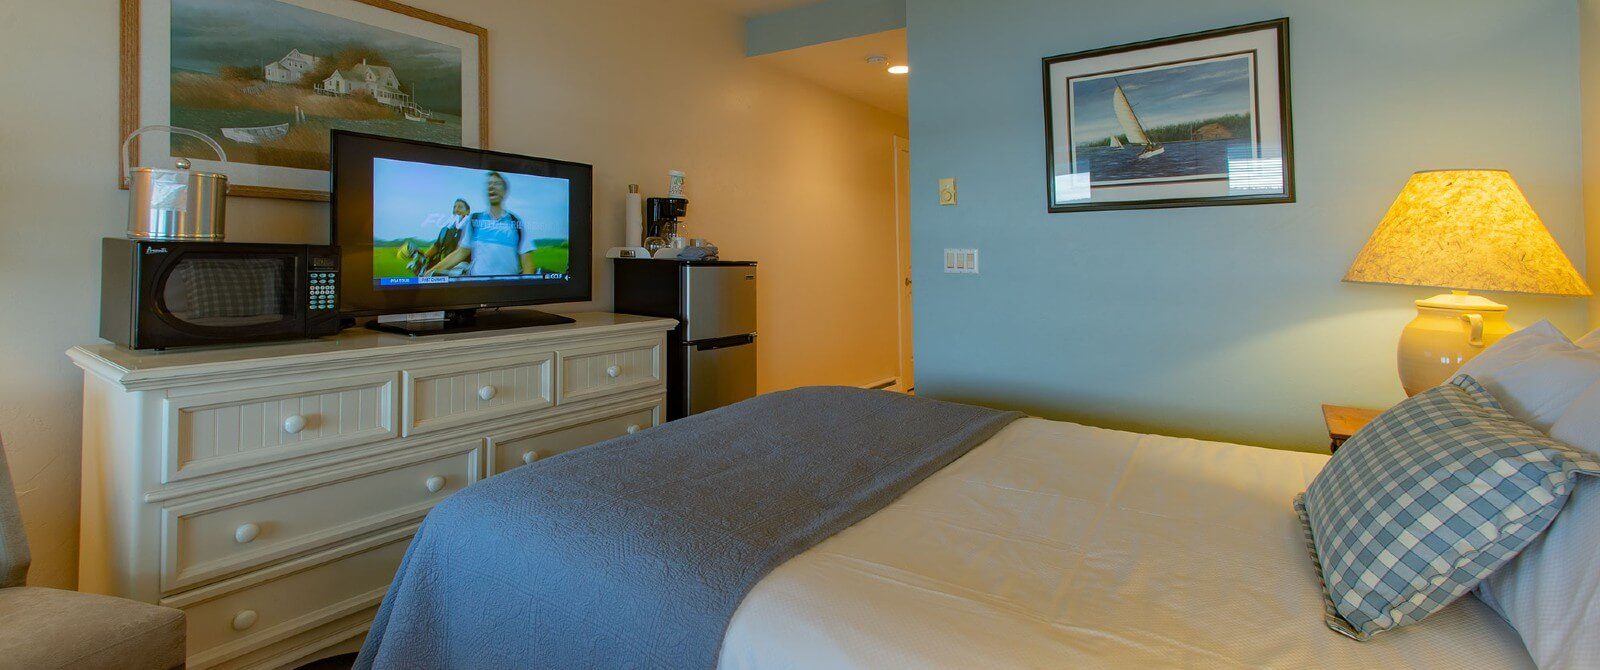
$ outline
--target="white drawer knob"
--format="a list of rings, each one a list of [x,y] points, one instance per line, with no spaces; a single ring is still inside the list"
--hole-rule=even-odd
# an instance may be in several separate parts
[[[606,374],[611,378],[615,378],[619,377],[621,370],[620,366],[616,365],[613,365],[606,368]]]
[[[431,476],[425,482],[425,486],[429,492],[436,493],[443,489],[445,485],[445,478],[441,476]]]
[[[492,385],[486,385],[479,388],[478,391],[478,396],[481,400],[486,401],[493,399],[497,393],[497,389]]]
[[[258,613],[253,610],[244,610],[237,613],[233,618],[231,624],[232,628],[237,631],[243,631],[252,627],[258,621]]]
[[[633,434],[637,432],[641,429],[641,426],[637,424],[631,424],[626,429],[628,434]]]
[[[521,457],[525,464],[534,462],[540,458],[539,452],[535,451],[527,451]]]
[[[285,418],[283,422],[283,429],[286,433],[293,434],[297,434],[304,430],[307,425],[307,421],[305,417],[299,414],[294,414]]]
[[[247,523],[238,527],[235,532],[235,539],[238,544],[246,544],[252,542],[259,535],[260,529],[258,525],[253,523]]]

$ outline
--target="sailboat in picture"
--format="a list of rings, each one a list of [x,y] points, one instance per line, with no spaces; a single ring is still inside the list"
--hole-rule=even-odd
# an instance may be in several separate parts
[[[1119,149],[1123,148],[1124,144],[1117,135],[1114,134],[1109,137],[1109,146],[1113,149]]]
[[[1165,148],[1148,136],[1119,82],[1113,92],[1113,107],[1117,117],[1124,130],[1129,143],[1143,145],[1144,150],[1137,158],[1146,159],[1165,153]],[[1118,146],[1113,135],[1113,147]]]

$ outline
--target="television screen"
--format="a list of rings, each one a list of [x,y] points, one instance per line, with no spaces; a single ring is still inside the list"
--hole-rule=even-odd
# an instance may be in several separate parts
[[[373,279],[378,288],[422,286],[434,287],[463,282],[527,282],[566,281],[569,277],[569,179],[381,158],[373,159]]]
[[[589,300],[592,286],[592,167],[586,164],[335,130],[332,139],[332,234],[342,257],[338,293],[341,314],[353,316],[435,312],[469,312],[476,309]]]

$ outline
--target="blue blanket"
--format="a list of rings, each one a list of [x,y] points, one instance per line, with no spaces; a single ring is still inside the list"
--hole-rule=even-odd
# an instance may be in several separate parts
[[[380,609],[355,667],[360,668],[713,668],[716,664],[724,632],[740,601],[761,578],[783,562],[875,512],[1021,415],[858,388],[818,387],[771,394],[521,467],[467,488],[435,507],[419,530]]]

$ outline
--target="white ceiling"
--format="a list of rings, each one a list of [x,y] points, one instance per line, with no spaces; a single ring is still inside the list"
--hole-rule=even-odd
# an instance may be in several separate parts
[[[746,17],[760,16],[816,3],[821,0],[701,0],[710,4],[716,5]]]
[[[908,116],[907,80],[910,75],[892,75],[885,72],[888,65],[907,65],[906,29],[900,29],[758,56],[755,60],[779,68],[842,94],[901,116]],[[869,64],[866,59],[874,53],[889,57],[884,64]],[[760,0],[740,0],[747,3],[754,3]]]

